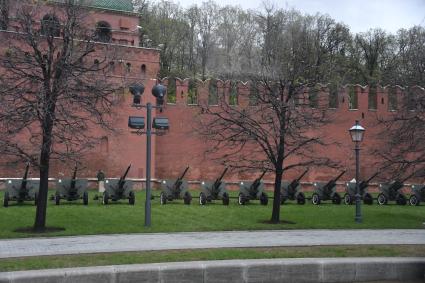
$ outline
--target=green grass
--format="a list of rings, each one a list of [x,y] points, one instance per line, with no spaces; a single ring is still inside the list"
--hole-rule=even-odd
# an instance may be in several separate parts
[[[93,254],[58,256],[28,257],[28,258],[0,259],[0,272],[22,270],[75,267],[80,267],[110,265],[131,264],[186,261],[213,260],[242,259],[292,258],[319,257],[412,257],[425,255],[425,245],[378,246],[350,246],[290,247],[254,248],[240,248],[181,250],[138,252],[115,253]]]
[[[89,206],[83,206],[81,202],[75,203],[62,202],[60,206],[54,205],[53,201],[49,201],[47,213],[47,226],[65,227],[64,231],[43,234],[47,236],[81,235],[94,234],[162,232],[197,231],[241,230],[280,229],[339,229],[390,228],[422,228],[425,221],[425,206],[400,206],[393,204],[382,206],[375,204],[371,206],[362,205],[364,220],[362,224],[355,224],[354,219],[355,206],[324,204],[316,207],[309,202],[303,206],[291,203],[281,206],[281,220],[294,222],[296,224],[266,224],[271,216],[271,199],[268,206],[261,206],[258,201],[254,201],[247,205],[241,206],[237,204],[237,199],[231,199],[230,206],[223,206],[220,201],[202,206],[198,204],[198,192],[191,192],[194,197],[191,205],[184,205],[182,200],[172,201],[161,207],[158,197],[152,201],[152,228],[144,228],[144,198],[145,192],[136,192],[136,206],[130,206],[127,201],[122,201],[105,206],[98,201],[91,200],[95,193],[91,191]],[[0,207],[0,238],[30,237],[35,235],[14,232],[15,229],[33,225],[35,210],[33,203],[18,205],[12,203],[8,208]],[[157,190],[153,195],[158,195]]]

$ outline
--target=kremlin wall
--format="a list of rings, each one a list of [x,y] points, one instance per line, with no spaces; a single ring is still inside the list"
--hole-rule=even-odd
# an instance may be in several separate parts
[[[131,162],[132,166],[128,178],[145,179],[146,147],[146,137],[132,134],[127,126],[128,116],[146,116],[146,109],[139,110],[131,107],[132,99],[127,87],[136,82],[146,85],[142,103],[156,103],[150,92],[156,82],[159,69],[159,49],[139,47],[138,29],[139,20],[138,15],[129,11],[94,8],[90,11],[90,16],[87,25],[96,28],[99,23],[110,28],[111,36],[108,42],[97,43],[97,48],[103,48],[107,45],[116,48],[115,56],[109,63],[114,69],[111,80],[122,83],[122,87],[115,97],[117,101],[113,122],[116,133],[109,133],[93,130],[93,135],[101,138],[99,145],[87,155],[81,158],[83,170],[79,170],[79,177],[94,178],[98,170],[102,169],[108,177],[119,177]],[[153,116],[164,116],[170,120],[170,129],[165,135],[152,137],[152,177],[158,180],[178,177],[188,165],[190,168],[185,178],[196,186],[200,180],[214,180],[224,169],[222,165],[212,161],[206,152],[211,144],[197,136],[194,130],[201,109],[199,105],[208,103],[211,83],[216,84],[217,91],[228,98],[232,85],[237,94],[235,107],[249,107],[250,86],[249,82],[235,82],[216,80],[201,81],[197,80],[163,78],[162,83],[168,87],[167,102],[161,114],[157,109]],[[361,146],[361,176],[368,177],[374,173],[376,159],[369,153],[385,142],[380,135],[381,130],[377,120],[393,115],[406,95],[425,95],[424,89],[419,87],[405,88],[394,86],[372,88],[368,86],[349,85],[336,89],[330,89],[325,85],[317,85],[316,89],[322,103],[326,106],[331,122],[318,129],[332,145],[317,151],[318,156],[327,156],[340,163],[340,170],[324,168],[311,168],[302,181],[308,186],[312,181],[326,181],[335,176],[342,170],[348,170],[339,183],[351,180],[354,175],[354,146],[347,131],[357,119],[366,130],[365,138]],[[11,164],[1,160],[0,178],[13,177],[21,177],[25,166],[24,162]],[[19,27],[12,22],[8,31],[0,31],[2,39],[2,51],[6,48],[5,44],[16,44],[20,33]],[[235,187],[238,181],[255,179],[261,172],[229,172],[224,179]],[[74,164],[53,162],[50,173],[52,178],[70,175]],[[284,172],[284,180],[290,180],[303,172],[304,168]],[[270,185],[273,179],[273,175],[266,175],[265,180]],[[30,177],[38,177],[38,171],[33,169]],[[51,7],[46,5],[46,15]],[[94,54],[93,60],[98,60]],[[306,89],[306,96],[310,90]]]

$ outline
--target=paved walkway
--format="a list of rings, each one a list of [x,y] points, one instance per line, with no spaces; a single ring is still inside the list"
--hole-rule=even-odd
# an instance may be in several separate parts
[[[425,245],[425,229],[397,229],[391,230],[298,230],[218,232],[161,233],[101,235],[22,239],[0,240],[0,258],[69,254],[94,253],[129,251],[139,251],[181,249],[240,247],[304,246],[333,245],[371,245],[416,244]]]

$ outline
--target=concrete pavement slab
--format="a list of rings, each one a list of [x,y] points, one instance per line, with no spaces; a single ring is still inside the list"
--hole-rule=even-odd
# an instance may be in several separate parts
[[[126,234],[79,236],[47,238],[36,238],[0,240],[0,258],[22,257],[31,256],[113,252],[162,250],[179,249],[220,248],[253,247],[298,246],[343,245],[395,245],[410,244],[425,245],[425,229],[398,229],[378,230],[366,229],[364,230],[287,230],[265,231],[242,231],[208,232],[166,233]]]

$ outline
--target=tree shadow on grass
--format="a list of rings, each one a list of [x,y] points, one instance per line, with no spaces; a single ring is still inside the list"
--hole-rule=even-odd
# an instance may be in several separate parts
[[[285,220],[281,220],[278,222],[272,222],[271,220],[268,220],[264,221],[260,221],[260,223],[265,224],[273,224],[271,225],[280,224],[296,224],[296,222]]]
[[[65,228],[61,227],[46,227],[43,229],[34,229],[34,227],[21,227],[23,228],[18,228],[13,231],[13,232],[31,234],[41,234],[58,232],[65,231]]]

